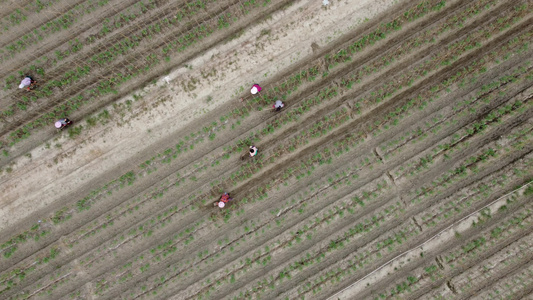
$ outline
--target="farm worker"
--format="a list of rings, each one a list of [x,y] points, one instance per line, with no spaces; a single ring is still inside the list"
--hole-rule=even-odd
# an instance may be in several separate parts
[[[251,89],[251,94],[255,95],[259,93],[262,89],[259,85],[260,84],[254,84]]]
[[[257,155],[258,149],[254,146],[250,146],[250,156],[253,157]]]
[[[214,206],[219,206],[217,207],[221,208],[225,207],[225,204],[229,202],[232,198],[231,199],[228,193],[224,193],[220,198],[220,200],[214,203]]]
[[[283,102],[281,100],[277,100],[273,106],[273,108],[277,111],[282,110],[280,109],[284,107],[284,106]]]
[[[33,87],[36,82],[29,76],[25,76],[24,80],[23,78],[19,86],[20,89],[27,88],[28,92]]]
[[[73,123],[72,122],[72,121],[67,118],[63,118],[55,122],[55,126],[57,129],[61,129]]]

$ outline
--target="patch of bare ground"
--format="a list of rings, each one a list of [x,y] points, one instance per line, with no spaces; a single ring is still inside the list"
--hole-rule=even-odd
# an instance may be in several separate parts
[[[531,8],[526,1],[406,1],[354,29],[350,12],[356,8],[346,3],[334,3],[328,7],[302,2],[287,6],[281,1],[255,15],[243,13],[244,21],[196,45],[204,55],[173,58],[169,68],[187,60],[188,64],[135,95],[135,101],[115,102],[109,123],[92,127],[87,138],[56,140],[68,155],[61,155],[57,149],[39,149],[0,179],[5,189],[4,217],[10,212],[17,215],[3,230],[0,293],[9,298],[196,298],[306,298],[426,297],[439,288],[455,294],[464,285],[465,297],[485,288],[486,281],[469,282],[467,277],[506,251],[525,254],[508,266],[498,265],[494,281],[521,275],[520,262],[531,260],[521,247],[531,242],[526,225],[531,221],[528,189],[533,175],[532,76],[530,41],[532,35]],[[234,199],[223,211],[211,205],[223,191],[229,191]],[[251,83],[260,82],[265,88],[257,97],[244,96]],[[267,111],[276,98],[287,104],[279,114]],[[159,66],[139,80],[144,82],[167,69]],[[337,27],[349,28],[324,39],[317,37]],[[247,156],[247,147],[252,144],[261,150],[254,159]],[[232,34],[239,35],[219,49],[211,47]],[[265,17],[266,22],[252,27],[255,16]],[[41,218],[32,228],[16,225]],[[72,174],[73,182],[59,181],[64,173]],[[319,21],[325,22],[319,31],[309,26]],[[163,37],[154,42],[155,47],[165,48]],[[519,292],[526,295],[531,290],[528,283]],[[180,29],[168,29],[162,37],[176,33]],[[368,2],[361,7],[375,13]],[[53,153],[55,162],[42,158]],[[114,102],[111,95],[101,106]],[[81,154],[88,155],[82,161],[74,160]],[[38,177],[50,171],[50,178]],[[13,178],[28,174],[29,179]],[[153,7],[165,17],[163,9]],[[30,149],[39,143],[28,142]],[[286,43],[299,42],[294,48]],[[43,196],[46,202],[36,205]]]

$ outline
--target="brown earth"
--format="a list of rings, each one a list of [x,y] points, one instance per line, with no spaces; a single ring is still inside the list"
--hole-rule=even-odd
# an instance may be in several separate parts
[[[499,298],[523,299],[531,295],[531,234],[533,182],[533,77],[531,41],[533,33],[531,1],[454,1],[370,1],[321,3],[273,1],[246,13],[247,2],[224,1],[211,3],[192,17],[198,25],[218,21],[226,9],[240,11],[239,19],[154,68],[117,88],[117,94],[99,96],[69,117],[84,128],[79,136],[41,128],[11,147],[3,146],[9,155],[2,159],[1,231],[0,290],[1,298],[88,299],[231,299],[252,298],[275,299],[360,299]],[[87,59],[119,40],[172,15],[186,4],[158,0],[134,21],[106,35],[63,61],[37,62],[33,59],[69,49],[68,40],[98,35],[103,19],[144,9],[129,2],[111,1],[76,19],[70,31],[51,32],[40,42],[11,57],[2,54],[3,80],[26,65],[43,63],[49,82],[74,66],[91,65]],[[65,103],[66,96],[79,95],[126,66],[145,66],[143,54],[158,53],[178,33],[197,24],[189,22],[180,27],[166,29],[151,39],[143,40],[136,51],[119,57],[82,80],[1,119],[2,139],[8,141],[11,132]],[[2,50],[29,28],[36,28],[77,6],[54,1],[44,14],[23,10],[28,20],[1,34]],[[15,105],[24,93],[13,88],[2,91],[2,106]],[[211,206],[224,190],[234,198],[224,210]],[[271,112],[272,99],[282,99],[287,105],[278,113]],[[264,87],[259,97],[249,96],[248,88],[255,82]],[[257,157],[249,159],[246,148],[252,144],[260,149]],[[305,71],[301,83],[291,79]],[[92,2],[78,1],[88,7]]]

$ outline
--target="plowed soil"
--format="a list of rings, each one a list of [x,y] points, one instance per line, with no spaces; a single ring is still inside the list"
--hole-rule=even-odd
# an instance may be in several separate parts
[[[0,123],[0,147],[3,151],[0,179],[0,299],[356,299],[527,299],[533,293],[533,205],[533,26],[533,2],[484,0],[472,1],[246,1],[57,1],[0,3],[2,81]],[[23,74],[30,74],[39,81],[33,92],[16,89]],[[59,116],[68,116],[75,124],[59,132],[47,124]],[[212,205],[226,191],[233,198],[223,210]],[[264,88],[259,95],[250,95],[249,88],[256,82]],[[271,108],[276,99],[286,105],[279,113]],[[251,144],[260,149],[256,157],[247,155]]]

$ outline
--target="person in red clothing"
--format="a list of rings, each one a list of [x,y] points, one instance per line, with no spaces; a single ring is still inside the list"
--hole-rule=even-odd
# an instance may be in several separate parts
[[[254,84],[251,89],[251,94],[254,95],[258,94],[262,89],[259,85],[260,84]]]
[[[225,207],[226,203],[228,203],[231,199],[228,193],[224,193],[220,198],[219,201],[214,202],[214,206],[217,206],[221,208]]]

